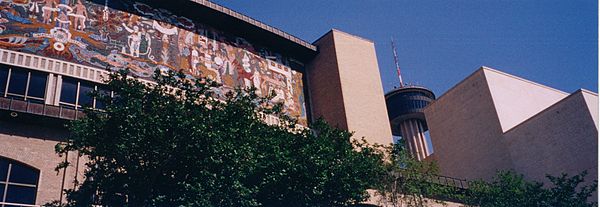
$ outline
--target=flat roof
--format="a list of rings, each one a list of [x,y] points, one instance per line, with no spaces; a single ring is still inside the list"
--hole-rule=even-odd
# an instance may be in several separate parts
[[[317,54],[317,47],[297,37],[245,15],[215,3],[207,0],[181,0],[175,1],[153,0],[141,1],[165,9],[175,14],[187,17],[197,22],[202,23],[231,34],[242,37],[253,43],[272,49],[272,50],[302,61],[308,61]]]

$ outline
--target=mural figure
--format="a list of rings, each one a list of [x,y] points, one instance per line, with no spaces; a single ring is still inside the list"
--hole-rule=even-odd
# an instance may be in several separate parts
[[[44,0],[44,6],[42,7],[43,19],[43,23],[48,24],[52,22],[52,16],[53,12],[59,11],[54,7],[56,4],[55,0]]]
[[[177,30],[178,31],[176,27],[168,28],[168,26],[164,26],[160,23],[155,20],[154,19],[152,27],[161,33],[162,33],[161,40],[163,44],[162,43],[162,48],[161,53],[162,63],[167,63],[169,59],[169,51],[170,43],[169,36],[177,34]]]
[[[138,26],[133,26],[133,28],[129,28],[125,23],[122,23],[123,28],[131,34],[127,36],[128,38],[128,43],[127,41],[129,48],[129,54],[134,57],[139,57],[140,53],[139,49],[141,44],[142,34]]]
[[[75,6],[74,9],[75,13],[73,14],[69,14],[69,15],[74,17],[74,25],[75,29],[82,30],[86,29],[85,28],[85,22],[87,18],[87,12],[86,7],[82,4],[81,0],[79,0]]]
[[[58,4],[58,17],[54,19],[57,21],[57,26],[61,28],[68,29],[69,29],[69,26],[71,23],[69,19],[68,14],[72,12],[73,9],[69,6],[66,4],[60,3],[62,4]]]
[[[39,5],[38,2],[32,1],[30,5],[29,11],[34,13],[35,14],[39,13],[40,11]]]

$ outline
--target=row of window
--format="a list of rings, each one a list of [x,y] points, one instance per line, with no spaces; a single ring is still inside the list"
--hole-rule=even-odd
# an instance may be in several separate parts
[[[23,204],[35,204],[40,171],[36,169],[8,159],[0,157],[0,206],[14,206],[12,205],[2,205],[6,203]]]
[[[46,98],[46,90],[48,86],[48,73],[33,71],[17,67],[4,65],[0,65],[0,96],[5,97],[39,103],[43,103]],[[109,95],[110,91],[106,90],[100,85],[93,83],[63,76],[60,91],[60,105],[65,107],[74,108],[89,107],[101,109],[105,109],[105,104],[93,97],[91,93],[96,90],[105,95]]]
[[[0,93],[5,97],[11,97],[13,98],[43,103],[45,97],[45,93],[47,78],[48,74],[40,72],[34,71],[30,71],[22,69],[1,67],[0,70]]]
[[[398,109],[405,110],[412,109],[416,109],[425,108],[428,104],[429,103],[428,101],[420,100],[406,100],[399,103],[394,104],[393,106]]]
[[[96,84],[90,82],[78,80],[73,78],[63,77],[62,82],[60,97],[60,105],[62,106],[75,108],[86,107],[90,107],[100,109],[104,109],[106,105],[98,99],[92,96],[91,92],[97,91],[103,95],[110,95],[111,92]]]

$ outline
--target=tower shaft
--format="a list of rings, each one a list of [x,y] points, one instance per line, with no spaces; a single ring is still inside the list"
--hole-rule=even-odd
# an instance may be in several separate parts
[[[430,153],[429,148],[425,139],[424,129],[423,124],[421,120],[414,119],[410,119],[404,121],[399,125],[401,132],[403,138],[409,151],[414,157],[416,159],[420,161],[426,158]]]

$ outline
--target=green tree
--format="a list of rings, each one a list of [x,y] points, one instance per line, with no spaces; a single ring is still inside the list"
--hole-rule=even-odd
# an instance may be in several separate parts
[[[436,182],[439,170],[435,162],[423,161],[418,161],[410,154],[405,146],[404,139],[402,139],[392,146],[387,147],[388,161],[385,165],[386,172],[382,177],[380,184],[377,189],[380,197],[380,201],[387,206],[405,206],[414,207],[427,206],[433,203],[443,203],[440,199],[446,199],[453,198],[458,189],[453,187],[440,184],[440,182]]]
[[[459,196],[467,204],[471,206],[492,207],[567,207],[590,207],[597,206],[597,202],[589,202],[588,199],[596,191],[597,185],[597,180],[589,185],[585,185],[579,186],[584,182],[584,178],[587,174],[586,170],[577,175],[570,177],[564,173],[557,177],[546,175],[551,184],[545,187],[542,183],[536,182],[532,182],[524,180],[523,175],[517,174],[511,171],[500,171],[492,182],[476,181],[470,183],[469,191],[465,194]]]
[[[428,206],[433,203],[442,203],[447,200],[462,203],[468,206],[493,207],[559,207],[563,206],[588,207],[594,207],[598,204],[588,200],[597,189],[597,180],[588,185],[583,185],[586,171],[571,177],[564,173],[557,177],[546,175],[550,184],[545,187],[543,183],[527,181],[521,175],[511,171],[500,171],[491,183],[481,180],[469,182],[467,190],[453,186],[449,186],[437,181],[439,171],[435,162],[421,161],[415,160],[407,150],[402,139],[400,142],[391,147],[387,147],[388,162],[384,164],[386,171],[377,188],[381,203],[387,206],[409,206],[413,207]]]
[[[106,87],[116,95],[111,96],[95,93],[99,100],[109,103],[105,111],[86,110],[86,117],[70,124],[71,135],[66,142],[57,146],[57,154],[76,150],[87,159],[86,178],[76,190],[67,191],[67,206],[88,206],[92,204],[99,204],[107,206],[335,206],[356,203],[368,198],[366,190],[376,183],[384,171],[381,152],[361,141],[351,141],[351,133],[333,128],[320,121],[311,126],[312,130],[295,128],[294,121],[281,114],[281,104],[270,104],[267,98],[261,98],[252,90],[233,90],[224,96],[215,94],[221,87],[209,79],[187,80],[181,73],[155,74],[156,84],[149,84],[127,77],[126,70],[111,75]],[[279,116],[283,120],[279,126],[268,125],[261,121],[260,113]],[[70,163],[61,163],[58,168],[66,167]]]

